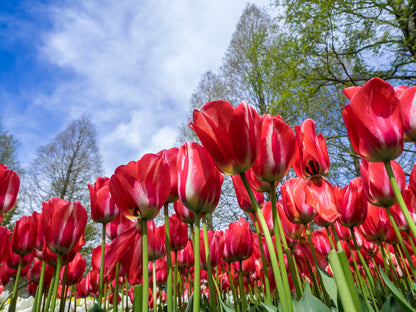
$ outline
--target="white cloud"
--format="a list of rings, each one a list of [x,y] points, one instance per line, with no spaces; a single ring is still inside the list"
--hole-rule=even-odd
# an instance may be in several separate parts
[[[244,0],[225,1],[221,0],[205,1],[180,0],[176,1],[163,0],[156,2],[147,0],[91,0],[78,2],[67,1],[66,6],[54,6],[47,10],[53,26],[48,32],[43,34],[38,57],[62,70],[53,91],[33,95],[32,104],[38,112],[44,110],[64,124],[84,113],[90,116],[97,128],[100,148],[104,158],[105,173],[110,176],[117,166],[139,158],[146,152],[156,152],[161,149],[171,147],[174,142],[177,126],[183,121],[190,97],[203,72],[216,69],[220,63],[237,22],[246,4]]]

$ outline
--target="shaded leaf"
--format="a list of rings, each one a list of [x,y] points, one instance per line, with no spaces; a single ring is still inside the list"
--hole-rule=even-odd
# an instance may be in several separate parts
[[[309,294],[304,294],[306,295],[303,295],[298,304],[297,308],[297,312],[331,312],[331,309],[327,307],[324,303],[314,296]]]
[[[396,287],[383,270],[380,270],[381,275],[386,285],[391,292],[392,295],[397,301],[403,310],[403,311],[410,312],[415,312],[416,310],[413,308],[411,306],[397,287]]]

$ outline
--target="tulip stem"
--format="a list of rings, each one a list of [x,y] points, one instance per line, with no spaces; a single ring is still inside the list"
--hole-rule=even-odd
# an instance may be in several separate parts
[[[53,287],[53,291],[52,295],[53,295],[51,303],[50,310],[48,311],[55,311],[55,307],[58,289],[59,282],[60,278],[60,274],[62,263],[62,258],[63,256],[59,254],[58,256],[57,263],[55,270],[55,274]]]
[[[42,296],[43,290],[44,281],[46,266],[46,262],[44,261],[42,261],[42,265],[40,279],[38,287],[36,292],[35,301],[35,312],[39,312],[40,310]]]
[[[178,285],[178,280],[177,282],[178,274],[178,270],[177,255],[177,251],[174,251],[175,257],[174,264],[175,262],[174,269],[174,293],[175,291],[174,298],[174,312],[177,306],[178,307],[178,303],[180,298],[180,294],[177,293],[179,292]],[[180,309],[180,308],[177,309],[181,310]]]
[[[152,311],[156,312],[157,310],[157,304],[156,306],[157,301],[157,297],[156,290],[157,292],[156,285],[156,273],[155,260],[153,260],[152,263],[152,272],[153,290],[153,307]]]
[[[142,307],[142,311],[144,311],[148,310],[148,305],[149,285],[148,258],[148,239],[147,226],[147,222],[146,218],[141,220],[142,226],[142,235],[143,257],[143,290]]]
[[[210,309],[211,311],[216,312],[216,295],[213,283],[213,278],[212,269],[210,261],[209,250],[209,244],[207,230],[206,218],[206,214],[202,214],[202,219],[203,233],[204,241],[205,257],[208,274],[209,293]]]
[[[100,308],[103,304],[102,300],[103,296],[103,291],[104,267],[105,247],[106,228],[106,224],[104,222],[102,225],[102,234],[101,253],[101,257],[100,261],[101,261],[100,269],[99,288],[98,298],[98,302],[100,306]]]
[[[200,285],[200,241],[199,237],[200,229],[200,212],[195,212],[195,224],[194,247],[194,286],[193,295],[194,293],[193,302],[193,312],[199,312],[200,310],[200,292],[201,294]]]
[[[242,304],[242,311],[247,311],[247,301],[245,287],[244,289],[243,272],[242,262],[240,259],[239,264],[239,280],[240,296],[240,300]]]
[[[286,296],[285,288],[283,284],[280,270],[276,255],[276,250],[274,247],[273,243],[267,224],[256,199],[250,186],[245,173],[241,173],[240,176],[242,180],[250,198],[252,203],[256,210],[256,214],[260,222],[260,224],[263,230],[269,252],[271,262],[273,271],[280,300],[282,308],[282,311],[287,311],[292,312],[293,308],[291,298]],[[275,242],[278,244],[279,242]]]
[[[167,260],[167,310],[168,312],[172,312],[173,310],[173,304],[172,283],[172,267],[171,258],[170,235],[169,218],[168,203],[165,203],[164,206],[165,231],[166,250]]]
[[[10,303],[9,307],[8,312],[15,312],[16,308],[18,294],[19,278],[20,280],[21,271],[23,263],[23,257],[21,254],[19,261],[18,268],[14,283],[13,290],[13,294]]]
[[[402,195],[396,180],[390,161],[385,161],[384,163],[393,191],[395,195],[400,208],[410,229],[410,230],[414,237],[416,237],[416,226],[403,199]]]
[[[119,273],[119,265],[120,267],[119,261],[116,265],[115,279],[115,283],[113,295],[113,310],[114,312],[118,312],[118,291]]]

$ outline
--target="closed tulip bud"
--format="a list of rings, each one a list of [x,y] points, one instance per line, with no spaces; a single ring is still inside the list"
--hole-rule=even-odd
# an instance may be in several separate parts
[[[265,181],[261,181],[255,176],[254,172],[251,167],[251,169],[247,170],[246,173],[247,178],[252,189],[260,193],[270,193],[271,189],[271,187],[270,183]],[[273,189],[276,189],[277,185],[280,182],[275,182]]]
[[[249,213],[255,213],[257,208],[253,205],[251,200],[240,176],[238,175],[233,175],[232,178],[233,183],[237,198],[237,201],[240,207],[244,212]],[[262,205],[264,201],[264,197],[263,193],[257,192],[258,191],[252,189],[254,195],[258,204]],[[250,180],[249,183],[251,185]]]
[[[170,246],[172,251],[177,251],[182,249],[186,247],[188,240],[188,227],[186,223],[181,222],[176,214],[173,214],[173,215],[169,217],[169,221],[170,241]]]
[[[273,236],[274,234],[274,226],[272,214],[272,207],[271,202],[265,202],[261,207],[261,211],[266,222],[270,235]],[[264,236],[264,230],[258,219],[258,218],[257,214],[252,213],[254,214],[250,214],[251,219],[252,218],[254,224],[256,219],[257,222],[259,227],[260,233],[260,234]]]
[[[284,183],[281,187],[281,191],[283,203],[283,207],[287,217],[292,223],[299,224],[307,224],[311,222],[315,217],[317,215],[317,211],[310,205],[306,203],[306,199],[305,190],[307,182],[301,178],[292,178]]]
[[[242,273],[244,276],[248,276],[254,273],[255,273],[256,269],[255,259],[254,254],[248,258],[242,261]],[[233,267],[236,272],[239,272],[239,263],[237,262],[233,262]]]
[[[229,224],[229,230],[225,238],[225,242],[227,246],[227,250],[229,254],[232,261],[241,261],[247,259],[252,255],[253,251],[253,239],[249,224],[244,218],[240,218],[238,222]]]
[[[82,255],[79,253],[77,253],[73,260],[68,264],[68,268],[66,278],[66,285],[74,285],[79,284],[83,276],[83,274],[86,268],[86,259],[82,258]],[[62,269],[65,270],[65,268]]]
[[[75,246],[84,234],[88,218],[86,210],[78,201],[69,203],[61,199],[55,198],[49,200],[47,204],[43,202],[43,218],[45,234],[45,242],[49,249],[53,252],[61,255],[70,253]]]
[[[11,235],[11,231],[9,230],[4,226],[0,226],[0,241],[2,242],[0,245],[0,264],[4,262],[7,254],[10,242]]]
[[[290,221],[284,211],[283,205],[283,201],[279,200],[277,204],[277,209],[278,213],[284,232],[287,237],[293,240],[297,240],[301,237],[303,232],[304,232],[305,227],[301,224],[295,224]]]
[[[43,262],[42,261],[35,258],[33,264],[30,269],[28,273],[28,279],[36,284],[39,284],[41,276],[41,271]],[[46,265],[45,268],[45,273],[44,278],[45,278],[44,282],[45,282],[47,286],[50,282],[52,278],[54,269],[52,266]]]
[[[368,208],[367,217],[363,224],[360,225],[359,228],[364,237],[368,240],[372,242],[382,242],[387,238],[387,234],[391,226],[387,213],[383,208],[368,203]]]
[[[403,128],[403,136],[405,141],[412,142],[416,142],[416,86],[415,86],[401,90],[399,95],[395,87],[396,95],[398,97],[400,105],[400,111]]]
[[[109,187],[110,179],[106,177],[98,177],[94,185],[95,186],[88,185],[90,193],[91,207],[91,217],[93,221],[100,223],[106,224],[114,220],[119,214],[119,210],[111,196]]]
[[[29,254],[33,252],[35,248],[36,234],[37,229],[33,221],[32,217],[28,216],[22,216],[16,223],[13,231],[12,240],[12,251],[15,253],[23,256]]]
[[[194,254],[193,249],[192,242],[189,238],[187,244],[184,249],[178,251],[177,254],[177,259],[178,267],[183,270],[184,269],[192,267],[194,264]]]
[[[311,233],[311,237],[313,244],[313,245],[327,260],[329,251],[332,249],[330,243],[328,235],[325,229],[321,229]]]
[[[193,122],[189,123],[190,128],[196,133],[202,144],[207,150],[216,164],[217,168],[225,174],[232,175],[242,173],[251,168],[257,157],[259,152],[259,142],[261,127],[261,122],[260,117],[254,108],[243,102],[235,108],[229,103],[224,101],[215,101],[204,104],[200,110],[195,109],[193,113]]]
[[[373,78],[360,88],[355,87],[351,93],[348,88],[343,90],[344,94],[351,100],[350,104],[345,106],[343,112],[343,117],[351,143],[356,153],[363,158],[369,161],[376,162],[382,162],[396,159],[403,152],[403,133],[399,101],[392,86],[386,82],[379,78]]]
[[[190,210],[197,213],[210,213],[214,211],[219,201],[224,176],[216,169],[212,160],[205,148],[196,143],[186,142],[180,149],[178,157],[178,191],[181,202]]]
[[[158,155],[162,155],[162,156],[168,164],[170,172],[170,178],[171,186],[170,193],[166,201],[166,203],[172,203],[177,201],[179,197],[178,196],[178,186],[177,165],[177,159],[179,151],[180,150],[176,147],[167,150],[163,150],[157,153]]]
[[[411,216],[414,222],[416,223],[416,195],[412,190],[410,186],[411,185],[406,185],[405,189],[404,189],[402,194],[404,202],[405,202]],[[390,207],[390,209],[393,217],[400,231],[407,231],[411,230],[398,204],[397,203]]]
[[[146,154],[137,162],[131,161],[126,165],[119,166],[111,178],[110,183],[110,192],[121,212],[128,218],[132,220],[141,219],[150,220],[155,218],[166,201],[170,193],[171,186],[169,165],[161,155],[151,154]]]
[[[43,213],[39,213],[35,211],[32,214],[32,219],[34,224],[36,228],[36,233],[37,233],[34,246],[36,250],[40,251],[41,252],[43,248],[44,240],[44,232],[43,217]]]
[[[342,192],[343,196],[338,212],[340,213],[339,222],[344,226],[352,228],[357,226],[363,223],[367,215],[367,199],[364,193],[362,184],[362,178],[358,177],[350,181],[349,185],[344,188]]]
[[[193,224],[195,221],[195,214],[190,210],[184,206],[180,200],[178,200],[173,203],[174,208],[174,212],[175,211],[178,218],[183,222],[187,224]]]
[[[89,288],[89,278],[85,277],[87,278],[83,278],[80,283],[76,284],[77,299],[78,298],[84,298],[88,297],[90,293]]]
[[[225,242],[224,237],[224,233],[221,231],[208,231],[208,236],[209,258],[212,268],[215,268],[220,262],[223,256],[224,244]],[[200,235],[200,253],[201,269],[207,270],[206,258],[205,253],[203,234],[201,230]]]
[[[91,265],[93,270],[95,270],[100,271],[101,263],[101,249],[102,247],[103,246],[99,245],[93,249],[91,259]],[[107,252],[109,247],[109,244],[105,243],[104,249],[105,247],[105,252]]]
[[[13,208],[15,204],[17,199],[17,195],[20,187],[20,180],[17,174],[11,169],[7,169],[7,165],[0,164],[0,215],[6,213]]]
[[[322,134],[317,135],[315,129],[315,124],[313,120],[307,118],[301,125],[295,127],[296,137],[296,149],[292,165],[294,170],[298,177],[307,178],[319,176],[325,177],[328,173],[330,164],[325,140]]]
[[[409,182],[410,188],[414,191],[412,192],[416,193],[416,163],[415,163],[410,175]]]
[[[352,236],[349,228],[344,226],[337,221],[334,222],[334,223],[337,234],[340,239],[344,241],[347,241],[352,239]]]
[[[273,116],[268,114],[262,117],[262,124],[260,142],[259,155],[254,164],[252,170],[257,178],[262,181],[273,182],[280,181],[288,172],[295,150],[295,134],[289,125],[287,125],[279,115]]]
[[[166,254],[165,231],[164,226],[156,227],[154,221],[152,220],[147,222],[148,238],[148,255],[149,261],[156,260],[165,256]]]
[[[396,203],[396,199],[383,163],[368,162],[363,158],[360,165],[360,173],[363,180],[363,189],[368,201],[374,205],[384,207],[389,207]],[[397,162],[391,161],[392,168],[398,184],[400,191],[404,190],[406,183],[406,179],[402,168]]]

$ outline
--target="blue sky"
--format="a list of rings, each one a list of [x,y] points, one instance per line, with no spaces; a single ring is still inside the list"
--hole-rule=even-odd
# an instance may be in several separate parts
[[[71,121],[85,114],[90,117],[97,129],[99,147],[103,155],[105,174],[110,176],[117,166],[139,158],[144,154],[173,146],[179,124],[185,120],[191,94],[203,73],[208,70],[217,70],[247,0],[218,0],[204,1],[180,0],[174,1],[126,0],[51,1],[25,0],[0,1],[0,118],[6,129],[19,140],[18,158],[23,167],[30,165],[38,147],[46,144]],[[266,5],[269,1],[260,1],[258,5]]]

